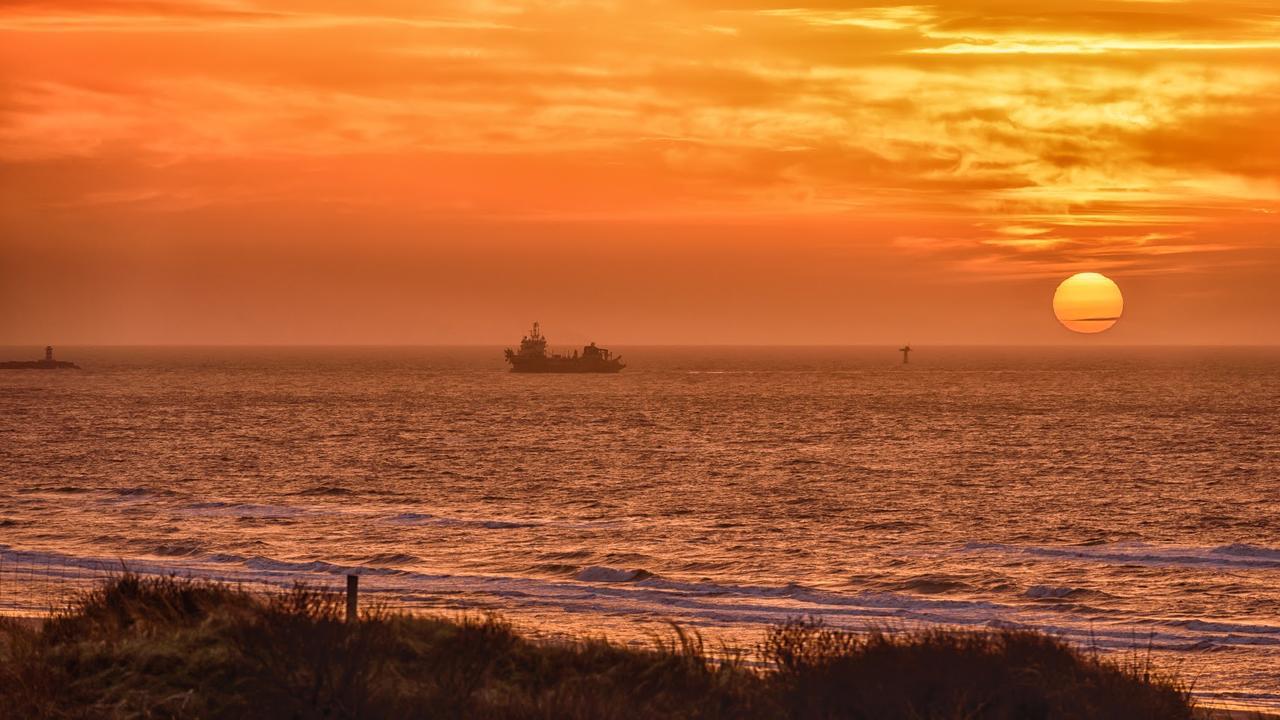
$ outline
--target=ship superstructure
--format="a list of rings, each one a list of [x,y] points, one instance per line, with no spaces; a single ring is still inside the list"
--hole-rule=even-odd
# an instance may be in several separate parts
[[[615,357],[608,349],[597,347],[595,342],[583,347],[581,353],[574,351],[571,355],[547,354],[547,339],[542,335],[539,322],[535,322],[530,333],[521,339],[519,350],[506,349],[505,355],[512,372],[527,373],[617,373],[626,366],[619,355]]]

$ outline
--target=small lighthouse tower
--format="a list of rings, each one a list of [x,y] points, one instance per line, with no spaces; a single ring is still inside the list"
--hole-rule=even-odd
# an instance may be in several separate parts
[[[45,362],[53,362],[53,350],[52,346],[46,346],[45,351]]]
[[[898,350],[903,354],[903,364],[909,364],[909,354],[912,350],[909,343]]]

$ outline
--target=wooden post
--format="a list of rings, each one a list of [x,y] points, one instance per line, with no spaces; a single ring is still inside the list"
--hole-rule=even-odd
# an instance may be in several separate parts
[[[359,576],[352,574],[347,575],[346,598],[346,618],[347,622],[352,623],[356,622],[358,618],[358,590]]]

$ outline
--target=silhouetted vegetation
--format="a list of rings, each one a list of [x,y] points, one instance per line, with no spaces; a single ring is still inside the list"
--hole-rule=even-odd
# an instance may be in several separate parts
[[[1023,631],[965,632],[934,630],[913,633],[855,635],[801,620],[771,630],[749,663],[742,652],[709,652],[697,635],[679,630],[649,649],[628,648],[602,640],[536,641],[524,638],[493,615],[452,620],[366,611],[359,623],[346,624],[342,598],[302,587],[266,599],[213,583],[125,575],[83,597],[39,628],[7,622],[0,631],[0,716],[30,718],[862,718],[1109,718],[1169,720],[1194,716],[1186,688],[1138,663],[1120,664],[1080,652],[1049,636]]]

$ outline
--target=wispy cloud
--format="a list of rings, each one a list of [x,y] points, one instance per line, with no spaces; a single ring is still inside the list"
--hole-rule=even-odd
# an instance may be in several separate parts
[[[0,6],[0,62],[10,69],[0,90],[0,157],[14,173],[55,163],[61,173],[101,174],[105,158],[139,168],[191,167],[172,195],[242,203],[255,181],[264,196],[303,192],[358,204],[415,201],[440,212],[605,219],[771,216],[899,219],[944,218],[957,230],[942,241],[904,240],[888,250],[954,256],[958,267],[1038,268],[1091,261],[1176,270],[1182,256],[1217,257],[1230,243],[1197,239],[1204,227],[1263,217],[1280,207],[1280,49],[1277,13],[1260,3],[1073,2],[971,2],[889,5],[823,2],[809,8],[762,1],[411,3],[400,0],[285,2],[26,2]],[[342,169],[354,158],[402,184],[379,193],[352,186]],[[288,183],[255,167],[287,157],[316,169],[304,184]],[[150,199],[148,182],[118,195]]]

